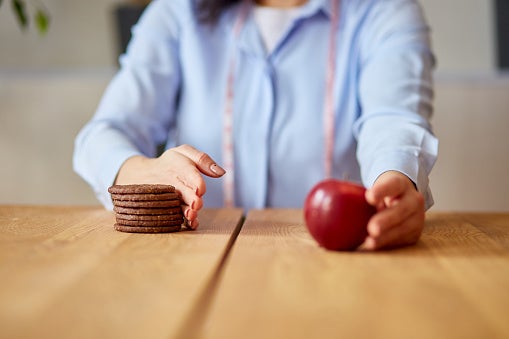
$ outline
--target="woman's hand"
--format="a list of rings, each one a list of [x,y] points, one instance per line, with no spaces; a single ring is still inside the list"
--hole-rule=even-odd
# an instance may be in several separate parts
[[[184,202],[183,211],[184,215],[193,229],[197,228],[199,224],[197,217],[199,211],[203,205],[202,197],[206,191],[206,184],[201,174],[216,178],[221,177],[226,171],[216,164],[207,154],[196,149],[188,145],[182,145],[165,151],[159,158],[148,158],[141,156],[135,156],[126,160],[119,170],[115,183],[118,184],[166,184],[173,185],[180,194]]]
[[[366,191],[366,200],[372,205],[377,207],[378,212],[372,217],[368,223],[368,236],[361,247],[365,249],[371,250],[415,244],[419,239],[424,227],[424,220],[425,214],[424,199],[421,193],[417,191],[413,183],[408,177],[401,173],[396,171],[388,171],[379,176],[375,182],[372,188]]]

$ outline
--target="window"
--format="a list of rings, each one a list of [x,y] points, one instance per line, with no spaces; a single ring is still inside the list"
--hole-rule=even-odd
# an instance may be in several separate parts
[[[498,65],[499,69],[504,70],[509,70],[509,0],[496,0],[495,4],[496,29],[497,33]]]

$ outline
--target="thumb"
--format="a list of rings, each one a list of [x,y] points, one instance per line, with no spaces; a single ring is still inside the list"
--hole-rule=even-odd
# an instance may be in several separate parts
[[[195,163],[196,167],[204,174],[208,176],[217,178],[225,174],[225,170],[216,163],[207,153],[200,151],[193,147],[185,144],[175,148],[175,151],[185,156]]]

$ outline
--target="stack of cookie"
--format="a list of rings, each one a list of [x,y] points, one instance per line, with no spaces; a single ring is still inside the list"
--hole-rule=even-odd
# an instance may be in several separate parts
[[[108,190],[111,196],[113,202],[116,219],[115,229],[124,232],[147,233],[159,233],[179,231],[184,222],[180,196],[173,186],[169,185],[153,184],[141,184],[137,185],[112,185]]]

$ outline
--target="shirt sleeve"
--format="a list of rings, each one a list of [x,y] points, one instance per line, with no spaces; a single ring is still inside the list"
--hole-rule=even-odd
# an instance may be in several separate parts
[[[433,92],[432,75],[434,64],[434,58],[430,46],[429,29],[424,19],[421,9],[415,1],[405,0],[395,1],[379,1],[372,7],[366,20],[367,24],[361,39],[361,58],[362,62],[359,85],[359,102],[362,113],[355,125],[355,134],[358,143],[357,156],[361,169],[362,180],[367,187],[371,187],[381,173],[391,170],[400,171],[409,177],[424,196],[427,209],[432,206],[433,200],[429,187],[429,175],[436,160],[438,149],[438,142],[431,129],[430,120],[433,110]]]
[[[140,154],[151,157],[155,156],[158,145],[165,142],[168,136],[168,132],[175,118],[175,109],[180,79],[178,57],[177,58],[178,45],[177,38],[179,29],[174,11],[170,5],[172,1],[156,0],[146,9],[139,22],[133,29],[132,38],[125,55],[120,58],[121,68],[107,88],[93,118],[85,125],[76,138],[73,165],[76,172],[91,185],[97,197],[106,208],[111,208],[112,204],[107,189],[114,181],[120,167],[129,157]]]

